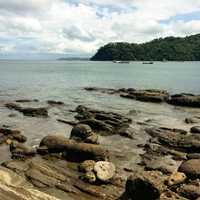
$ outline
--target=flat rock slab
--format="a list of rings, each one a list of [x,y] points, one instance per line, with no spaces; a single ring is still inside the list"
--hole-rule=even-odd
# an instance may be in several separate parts
[[[115,200],[123,193],[124,187],[125,182],[118,184],[111,183],[103,185],[94,185],[83,181],[79,177],[83,174],[78,171],[78,164],[74,163],[70,163],[56,158],[51,160],[47,159],[44,159],[40,157],[34,157],[36,158],[29,159],[25,161],[16,161],[14,160],[4,163],[4,167],[9,168],[9,170],[13,171],[17,173],[19,177],[25,177],[28,181],[29,185],[35,190],[39,189],[41,191],[45,191],[47,194],[52,195],[52,199],[54,200],[53,197],[63,200],[69,199],[80,200],[89,200],[87,199],[96,200]],[[51,199],[46,198],[47,200],[51,200]],[[24,200],[29,200],[25,199],[21,198]]]

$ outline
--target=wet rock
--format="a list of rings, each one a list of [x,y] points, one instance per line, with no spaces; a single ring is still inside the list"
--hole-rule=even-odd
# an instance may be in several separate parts
[[[94,170],[98,179],[101,181],[106,182],[113,178],[115,174],[116,169],[113,163],[105,161],[97,161],[99,162],[95,163]]]
[[[187,159],[200,159],[200,153],[190,153],[192,154],[187,154]]]
[[[53,135],[49,135],[42,139],[41,144],[40,142],[40,147],[46,147],[50,153],[64,153],[65,157],[70,160],[79,161],[77,162],[82,162],[86,160],[104,160],[108,159],[109,155],[108,151],[98,145],[92,144],[82,143],[78,143],[73,140],[70,140],[62,136]]]
[[[26,141],[27,139],[24,135],[23,136],[19,130],[17,130],[6,128],[0,128],[0,144],[6,143],[8,140],[12,140],[10,141],[14,140],[22,143]]]
[[[169,156],[165,156],[159,157],[155,156],[151,156],[148,154],[147,153],[146,157],[147,158],[143,157],[143,164],[145,165],[145,169],[148,170],[156,170],[160,171],[164,173],[172,173],[177,170],[180,164],[180,161],[176,161],[174,160]]]
[[[182,185],[180,188],[178,188],[177,192],[181,195],[187,198],[191,199],[195,199],[200,198],[200,183],[198,179],[197,181],[195,181],[191,183]]]
[[[185,122],[189,124],[196,123],[200,123],[200,116],[193,116],[195,117],[187,118],[186,117]]]
[[[39,100],[37,99],[19,99],[15,101],[18,103],[28,103],[35,102],[39,102]]]
[[[139,90],[131,91],[127,93],[119,95],[121,96],[121,97],[133,99],[141,101],[153,102],[158,103],[163,102],[167,100],[169,96],[168,92],[164,90],[158,90],[152,89],[150,90]]]
[[[73,128],[71,132],[70,139],[72,139],[78,142],[84,142],[94,144],[98,144],[98,136],[94,133],[90,127],[91,126],[89,126],[85,124],[79,124],[77,125]]]
[[[185,174],[180,172],[175,172],[171,175],[170,176],[167,181],[168,186],[171,186],[183,183],[186,179],[187,178]]]
[[[200,159],[192,159],[190,160],[185,161],[180,165],[179,170],[179,171],[184,173],[188,176],[186,177],[195,178],[200,178]]]
[[[64,105],[64,102],[60,101],[49,100],[46,102],[50,105],[55,106],[57,105],[60,106]]]
[[[23,144],[16,142],[12,142],[10,145],[10,149],[12,156],[13,159],[23,159],[28,158],[34,156],[35,156],[36,152],[36,150],[30,147],[26,146]]]
[[[195,126],[190,129],[191,133],[200,133],[200,126]]]
[[[168,101],[168,103],[179,106],[195,107],[200,107],[200,95],[186,94],[182,93],[184,94],[180,94],[172,95]]]
[[[37,108],[25,107],[21,107],[20,105],[13,103],[9,103],[5,104],[6,107],[10,109],[13,109],[19,112],[23,113],[23,115],[31,117],[48,117],[48,112],[47,108],[43,107],[39,108],[41,107]]]
[[[166,187],[164,183],[166,179],[166,178],[161,172],[153,171],[145,171],[137,172],[139,171],[135,172],[128,178],[128,179],[126,183],[126,190],[125,192],[128,198],[126,199],[135,200],[140,200],[138,199],[147,200],[158,200],[162,192],[166,191]]]
[[[120,134],[119,131],[119,130],[123,128],[123,132],[125,132],[124,127],[128,128],[132,121],[131,119],[120,114],[115,113],[111,112],[108,112],[92,109],[81,105],[77,107],[75,111],[76,112],[79,114],[74,117],[79,120],[79,123],[88,125],[97,133],[105,136],[107,135]]]
[[[183,130],[177,129],[173,129],[160,127],[156,127],[154,128],[150,128],[146,129],[146,132],[151,136],[156,139],[161,144],[168,147],[172,147],[176,149],[182,150],[188,152],[196,152],[200,150],[200,136],[196,134],[187,134],[187,132]]]
[[[82,172],[89,172],[94,170],[94,167],[96,162],[93,160],[87,160],[85,161],[79,165],[79,170]]]

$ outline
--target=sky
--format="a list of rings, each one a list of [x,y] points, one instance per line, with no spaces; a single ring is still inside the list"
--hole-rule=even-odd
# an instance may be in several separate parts
[[[200,0],[0,0],[0,58],[42,58],[75,57],[79,56],[86,57],[93,55],[99,47],[110,42],[125,42],[142,43],[159,37],[174,36],[179,36],[183,37],[189,35],[200,33]]]

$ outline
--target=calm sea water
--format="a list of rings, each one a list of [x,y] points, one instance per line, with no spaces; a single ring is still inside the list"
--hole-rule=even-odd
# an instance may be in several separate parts
[[[85,62],[53,61],[0,61],[0,90],[2,96],[8,95],[15,96],[40,97],[41,98],[60,98],[67,99],[72,96],[77,96],[72,93],[77,93],[82,87],[89,86],[109,87],[116,88],[126,87],[141,88],[151,88],[166,89],[173,93],[180,92],[200,93],[200,62],[168,62],[164,63],[160,62],[156,62],[152,65],[144,65],[140,62],[133,62],[129,64],[117,64],[110,62]]]

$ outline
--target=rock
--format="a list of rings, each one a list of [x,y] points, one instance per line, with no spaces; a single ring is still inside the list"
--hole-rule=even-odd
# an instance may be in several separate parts
[[[200,159],[190,159],[192,160],[188,160],[182,163],[179,168],[179,171],[184,173],[190,178],[200,178]]]
[[[187,184],[183,184],[180,188],[177,189],[177,191],[180,195],[190,199],[196,199],[200,197],[200,183],[197,179],[197,181],[195,181],[191,183]]]
[[[21,107],[20,105],[13,103],[9,103],[5,104],[6,107],[10,109],[13,109],[22,113],[23,113],[23,115],[31,117],[48,117],[48,112],[47,108],[43,107],[39,108],[41,107],[37,108],[25,107]]]
[[[125,192],[129,200],[140,200],[138,199],[145,200],[158,200],[162,192],[166,191],[166,187],[164,183],[166,179],[166,177],[161,174],[163,173],[156,171],[136,171],[129,177],[126,183],[126,190]]]
[[[18,103],[26,103],[35,102],[39,102],[39,100],[37,99],[19,99],[15,101]]]
[[[94,167],[96,162],[93,160],[87,160],[85,161],[79,165],[79,170],[82,172],[90,172],[94,170]]]
[[[195,126],[191,128],[190,131],[192,133],[200,133],[200,126]]]
[[[7,143],[7,140],[10,144],[12,140],[14,140],[22,143],[26,141],[27,139],[24,135],[23,136],[19,130],[18,130],[6,128],[0,128],[0,144]],[[10,143],[9,141],[10,139]]]
[[[21,144],[17,142],[12,142],[10,145],[10,149],[12,156],[13,159],[19,158],[22,159],[30,157],[35,156],[36,152],[36,150],[30,147],[26,146],[23,144]]]
[[[168,101],[169,104],[180,106],[196,107],[200,107],[200,95],[186,94],[182,93],[184,94],[180,94],[172,95]]]
[[[171,186],[183,183],[186,179],[187,178],[185,174],[180,172],[175,172],[168,178],[167,182],[168,186]]]
[[[156,90],[152,89],[150,90],[138,90],[132,91],[127,93],[127,92],[124,94],[119,95],[121,96],[121,97],[133,99],[141,101],[153,102],[158,103],[163,102],[167,100],[169,96],[168,92],[163,90]]]
[[[96,182],[96,176],[94,172],[93,171],[89,171],[87,172],[86,172],[84,176],[84,180],[89,181],[87,182],[92,183]]]
[[[48,100],[47,102],[48,104],[53,106],[60,105],[60,106],[64,105],[64,102],[51,100]]]
[[[104,161],[97,161],[99,162],[95,163],[94,170],[98,179],[101,181],[106,182],[113,178],[115,174],[115,169],[116,171],[114,164],[110,162]]]
[[[174,192],[170,191],[172,190],[168,190],[164,192],[160,195],[160,196],[159,200],[189,200],[185,198],[181,196],[180,196]]]
[[[57,198],[44,192],[38,190],[38,189],[31,187],[29,183],[22,177],[11,171],[3,167],[1,167],[0,170],[0,199],[5,200],[31,200],[29,199],[36,200],[59,200],[59,198]]]
[[[108,112],[92,109],[81,105],[77,107],[75,111],[76,112],[79,114],[74,117],[79,120],[79,123],[89,125],[95,133],[100,134],[105,136],[110,135],[119,134],[121,133],[123,136],[122,131],[119,133],[119,130],[123,128],[123,133],[124,131],[124,127],[128,128],[132,121],[131,119],[120,114],[111,112]],[[127,137],[127,134],[125,134],[125,137]]]
[[[75,161],[82,162],[86,160],[107,160],[109,156],[109,155],[108,151],[98,145],[92,144],[82,143],[78,143],[73,140],[70,140],[62,136],[53,135],[49,135],[42,139],[42,140],[40,143],[40,147],[46,147],[50,153],[64,153],[66,158],[69,160],[73,160]]]
[[[148,170],[156,170],[160,171],[164,173],[172,173],[177,170],[180,164],[180,161],[176,161],[171,158],[171,156],[160,156],[162,157],[156,156],[152,156],[149,154],[148,153],[144,159],[143,157],[143,164],[145,165],[145,169]]]
[[[187,134],[187,132],[186,131],[178,129],[173,129],[160,127],[156,127],[154,128],[148,128],[147,127],[146,132],[155,139],[161,144],[165,146],[175,148],[177,151],[177,149],[188,152],[196,152],[200,150],[200,135],[196,134],[191,134],[193,135]]]
[[[195,117],[187,118],[186,117],[185,122],[189,124],[196,123],[200,123],[200,116],[193,116]]]
[[[200,153],[189,153],[191,154],[187,154],[187,159],[190,159],[188,160],[193,159],[200,159]]]
[[[98,136],[94,133],[90,127],[91,126],[89,126],[85,124],[79,124],[77,125],[73,128],[71,132],[70,139],[72,139],[79,142],[84,142],[88,143],[97,144],[98,142]]]

